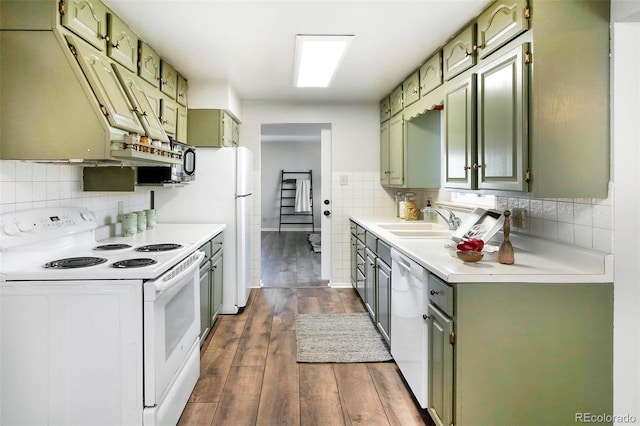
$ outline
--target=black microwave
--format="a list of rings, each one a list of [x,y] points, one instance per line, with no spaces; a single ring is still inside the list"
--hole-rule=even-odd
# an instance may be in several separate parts
[[[173,164],[165,166],[141,166],[137,167],[137,184],[143,184],[180,183],[187,183],[195,180],[196,162],[196,153],[195,148],[185,144],[174,141],[172,141],[172,150],[182,152],[182,164]]]

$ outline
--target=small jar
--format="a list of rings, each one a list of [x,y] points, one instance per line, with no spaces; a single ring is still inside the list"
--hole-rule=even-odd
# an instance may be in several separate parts
[[[134,236],[137,232],[137,213],[128,213],[123,215],[122,224],[122,230],[123,236],[127,237],[130,236]]]
[[[396,191],[395,204],[395,213],[396,217],[401,217],[400,214],[400,205],[401,203],[404,199],[404,193],[400,191],[398,191],[397,193]]]
[[[146,218],[146,229],[150,230],[154,228],[156,224],[156,213],[154,209],[148,209],[150,210],[145,210]]]
[[[143,232],[147,229],[147,222],[146,215],[144,211],[140,211],[138,212],[137,213],[137,231],[138,233]]]

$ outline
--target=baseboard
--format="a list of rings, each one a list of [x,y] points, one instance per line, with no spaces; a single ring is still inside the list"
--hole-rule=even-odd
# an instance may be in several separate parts
[[[353,286],[351,282],[330,282],[329,285],[332,288],[353,288]]]
[[[291,232],[320,232],[320,227],[316,227],[314,231],[313,228],[286,228],[282,227],[281,231]],[[277,228],[261,228],[261,232],[277,232],[280,230]]]

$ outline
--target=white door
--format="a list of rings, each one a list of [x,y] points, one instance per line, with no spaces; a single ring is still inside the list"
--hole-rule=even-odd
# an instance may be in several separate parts
[[[331,191],[332,187],[331,143],[331,128],[321,129],[321,198],[322,200],[320,208],[321,220],[321,247],[324,247],[321,251],[321,280],[330,280],[331,276],[331,251],[332,243],[331,239],[332,231],[332,221],[331,217],[332,203]],[[324,214],[329,211],[329,215]]]

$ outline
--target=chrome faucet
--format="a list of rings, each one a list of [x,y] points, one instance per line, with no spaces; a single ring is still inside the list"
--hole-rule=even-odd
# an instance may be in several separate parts
[[[433,211],[439,215],[448,225],[450,230],[455,230],[459,227],[461,223],[461,219],[456,216],[450,209],[446,208],[437,208],[430,206],[426,206],[420,210],[423,212],[428,211]],[[449,214],[448,218],[443,214],[441,210],[445,210]]]

